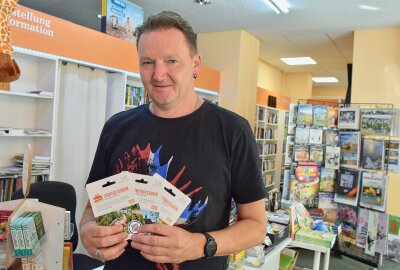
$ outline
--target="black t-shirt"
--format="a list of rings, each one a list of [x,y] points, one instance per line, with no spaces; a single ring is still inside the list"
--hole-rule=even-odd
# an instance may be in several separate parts
[[[170,119],[157,117],[150,112],[149,106],[145,105],[114,115],[104,126],[87,183],[95,181],[118,173],[122,171],[128,171],[148,175],[159,174],[180,189],[191,198],[191,205],[183,213],[177,223],[183,228],[192,232],[208,232],[222,229],[228,226],[231,198],[240,204],[256,201],[265,197],[266,193],[265,188],[262,182],[257,148],[251,129],[246,120],[236,114],[206,101],[201,107],[191,114],[182,117]],[[139,252],[128,245],[124,254],[114,260],[106,262],[105,270],[115,270],[131,268],[151,270],[156,269],[193,270],[214,269],[218,270],[226,269],[226,257],[217,257],[185,262],[177,266],[156,264],[148,261],[141,256]]]

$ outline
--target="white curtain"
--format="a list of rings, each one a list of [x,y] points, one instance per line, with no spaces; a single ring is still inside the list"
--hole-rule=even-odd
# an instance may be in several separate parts
[[[99,138],[100,133],[105,121],[107,86],[107,73],[103,70],[97,69],[93,69],[71,63],[65,65],[61,65],[60,80],[59,105],[56,134],[55,139],[54,176],[53,180],[66,182],[71,184],[75,187],[77,198],[76,221],[78,226],[82,214],[88,199],[84,186],[89,173]],[[81,244],[76,251],[84,253],[82,246]]]

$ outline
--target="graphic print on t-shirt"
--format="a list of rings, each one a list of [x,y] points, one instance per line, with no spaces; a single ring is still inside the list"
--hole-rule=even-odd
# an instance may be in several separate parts
[[[180,182],[178,187],[178,182],[181,178],[185,170],[186,166],[182,165],[181,169],[173,179],[167,179],[167,175],[169,166],[173,160],[172,156],[166,164],[161,164],[159,159],[162,145],[153,153],[151,150],[150,142],[144,150],[140,149],[139,145],[135,145],[130,149],[125,151],[122,157],[116,160],[115,167],[115,172],[118,173],[125,171],[147,175],[153,175],[157,173],[188,196],[192,198],[194,194],[199,193],[204,187],[191,187],[192,180],[184,183]],[[196,202],[192,200],[191,204],[185,209],[177,221],[175,225],[182,227],[186,227],[195,222],[207,206],[208,200],[205,194]],[[156,264],[156,270],[179,270],[179,265],[174,264],[169,267],[165,264]]]

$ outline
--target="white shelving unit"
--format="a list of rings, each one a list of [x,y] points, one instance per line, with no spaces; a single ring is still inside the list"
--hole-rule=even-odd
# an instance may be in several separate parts
[[[15,52],[15,58],[21,70],[21,75],[18,80],[10,84],[10,91],[0,90],[0,127],[5,127],[17,129],[40,129],[49,131],[51,133],[46,135],[8,134],[0,135],[0,167],[6,167],[14,164],[13,160],[13,156],[23,153],[24,148],[27,143],[32,144],[33,155],[47,156],[52,157],[54,149],[55,139],[55,131],[58,96],[58,62],[56,58],[32,55],[20,52]],[[44,96],[28,93],[31,91],[43,91],[55,93],[53,96]],[[51,158],[51,167],[55,165]]]
[[[271,189],[275,187],[278,187],[282,172],[281,168],[282,168],[284,135],[285,111],[270,107],[259,105],[257,105],[256,112],[256,119],[254,132],[257,144],[264,181],[267,188]]]

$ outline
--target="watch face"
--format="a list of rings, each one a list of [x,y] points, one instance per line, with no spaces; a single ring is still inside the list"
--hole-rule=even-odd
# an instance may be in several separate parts
[[[215,254],[217,250],[217,244],[214,239],[210,239],[207,245],[206,250],[206,257],[213,257]]]

